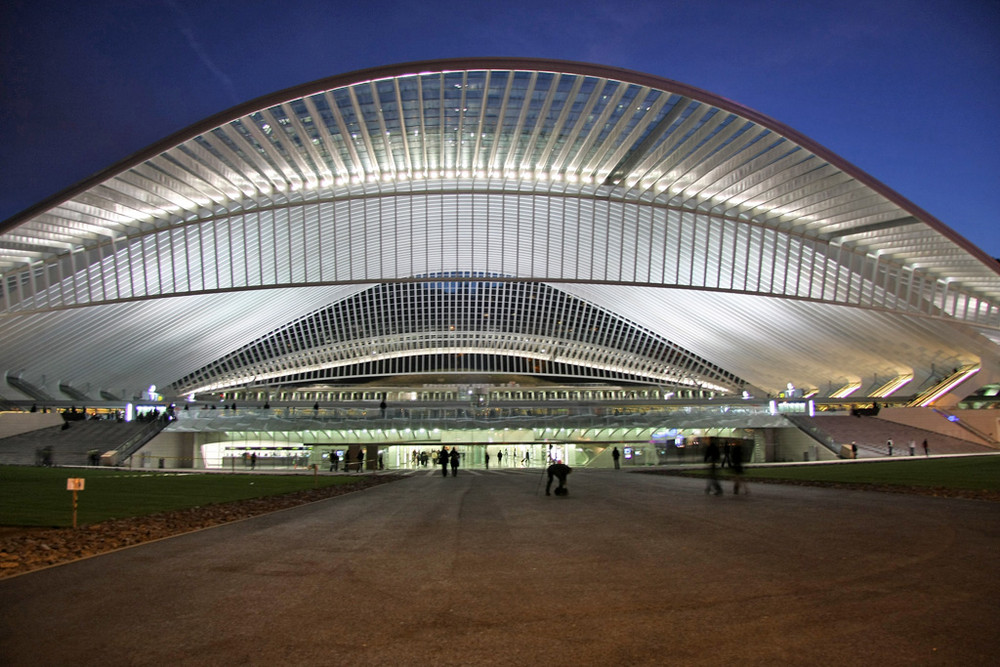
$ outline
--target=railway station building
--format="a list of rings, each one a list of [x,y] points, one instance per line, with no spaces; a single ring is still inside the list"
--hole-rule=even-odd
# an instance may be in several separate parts
[[[1000,262],[865,172],[777,120],[698,88],[648,74],[585,63],[513,58],[478,58],[401,64],[342,74],[258,98],[191,126],[0,224],[0,435],[31,432],[68,412],[131,422],[157,412],[154,429],[100,454],[107,463],[175,467],[237,467],[252,453],[275,466],[330,465],[332,454],[373,467],[419,467],[421,454],[457,446],[470,466],[503,453],[509,465],[541,465],[555,457],[577,466],[606,466],[615,446],[636,466],[696,459],[705,441],[743,442],[753,461],[838,458],[844,445],[818,419],[862,414],[994,449],[1000,436],[996,407],[1000,380]]]

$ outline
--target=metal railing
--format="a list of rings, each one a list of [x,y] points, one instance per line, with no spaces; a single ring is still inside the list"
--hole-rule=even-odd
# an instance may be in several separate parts
[[[112,465],[118,465],[126,460],[154,437],[167,426],[169,422],[159,419],[150,422],[143,430],[134,434],[123,443],[114,449],[113,460],[109,462]]]

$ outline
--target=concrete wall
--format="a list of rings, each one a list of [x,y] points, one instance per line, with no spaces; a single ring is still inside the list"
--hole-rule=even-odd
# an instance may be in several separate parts
[[[930,431],[959,439],[995,447],[996,443],[983,439],[932,409],[926,408],[882,408],[877,418]],[[990,436],[996,441],[1000,441],[1000,415],[994,410],[948,410],[949,414],[953,414],[961,420],[968,423],[977,430]]]
[[[139,451],[132,456],[132,468],[159,468],[160,459],[163,459],[163,467],[168,468],[189,468],[194,466],[195,458],[194,433],[162,431]],[[126,467],[129,462],[125,462]]]
[[[774,438],[773,451],[773,457],[769,461],[780,462],[792,462],[838,460],[839,457],[806,433],[796,428],[782,428],[780,429],[771,429]]]
[[[55,412],[44,413],[40,412],[0,412],[0,438],[10,437],[62,424],[63,420],[60,414]]]

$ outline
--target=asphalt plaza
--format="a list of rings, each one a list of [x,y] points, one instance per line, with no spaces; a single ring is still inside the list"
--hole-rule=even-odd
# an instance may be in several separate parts
[[[70,664],[135,665],[377,665],[863,664],[995,664],[1000,641],[995,631],[1000,611],[1000,504],[982,501],[755,483],[749,495],[706,496],[703,480],[602,470],[576,470],[570,476],[568,497],[546,496],[540,470],[468,471],[446,478],[430,468],[393,484],[0,581],[0,651],[5,665]]]

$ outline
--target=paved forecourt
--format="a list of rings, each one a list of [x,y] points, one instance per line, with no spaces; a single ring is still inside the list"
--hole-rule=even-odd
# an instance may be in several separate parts
[[[747,495],[708,496],[700,480],[604,470],[576,470],[570,477],[568,497],[545,496],[541,470],[463,470],[445,479],[430,467],[393,484],[0,581],[0,662],[8,666],[48,664],[154,665],[348,665],[425,664],[447,665],[768,664],[993,665],[1000,646],[996,628],[1000,595],[1000,503],[760,484]]]

